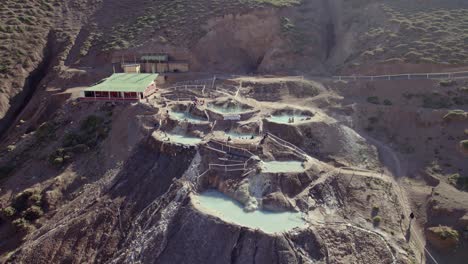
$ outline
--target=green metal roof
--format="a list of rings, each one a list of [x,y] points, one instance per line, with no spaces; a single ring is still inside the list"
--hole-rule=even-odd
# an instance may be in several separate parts
[[[86,88],[85,91],[94,91],[129,92],[143,92],[158,76],[158,74],[153,74],[131,73],[116,73],[105,79],[99,83],[93,86]]]

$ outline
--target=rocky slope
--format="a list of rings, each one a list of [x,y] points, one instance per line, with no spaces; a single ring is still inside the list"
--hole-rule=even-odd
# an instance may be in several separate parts
[[[10,143],[1,156],[1,165],[15,164],[2,183],[1,198],[2,209],[1,240],[2,260],[8,263],[92,262],[115,263],[138,262],[147,263],[272,263],[364,263],[369,262],[392,263],[396,261],[407,263],[418,258],[418,247],[405,242],[406,221],[402,222],[399,216],[408,213],[401,191],[388,175],[366,170],[365,168],[380,170],[382,165],[378,159],[376,150],[353,130],[336,122],[328,125],[328,120],[335,120],[317,111],[314,118],[324,121],[312,121],[296,126],[283,125],[278,127],[266,125],[262,128],[304,147],[311,157],[280,144],[274,137],[267,137],[253,152],[262,160],[306,160],[303,172],[263,173],[257,168],[256,157],[248,165],[255,169],[244,176],[242,172],[216,170],[206,171],[219,155],[211,141],[194,148],[160,140],[153,132],[163,110],[142,104],[136,105],[96,103],[79,103],[69,99],[46,124]],[[232,224],[202,210],[194,204],[193,196],[208,189],[216,189],[248,207],[255,207],[278,211],[298,210],[305,215],[306,226],[283,233],[272,234],[261,230]],[[290,96],[301,98],[301,91],[307,90],[303,80],[291,86],[291,93],[278,97],[283,99]],[[192,133],[194,128],[171,122],[162,122],[162,129],[177,129]],[[338,145],[320,130],[336,131],[341,140]],[[318,148],[307,143],[308,133],[313,134]],[[244,124],[244,129],[255,129],[254,122]],[[252,84],[242,94],[251,93],[256,87]],[[358,152],[368,163],[354,159]],[[258,89],[263,89],[269,84],[261,84]],[[358,165],[364,169],[351,168]],[[272,87],[279,85],[273,81]]]
[[[400,1],[268,1],[151,1],[64,1],[19,3],[9,0],[0,9],[1,54],[7,59],[0,66],[0,112],[4,115],[0,128],[4,131],[0,159],[0,247],[1,261],[13,263],[87,262],[114,263],[130,262],[193,263],[220,262],[251,263],[409,263],[420,260],[424,241],[416,236],[427,235],[430,252],[438,259],[454,264],[466,259],[466,158],[459,146],[466,137],[466,83],[425,81],[367,82],[327,82],[323,86],[306,81],[244,81],[241,95],[259,100],[253,105],[307,107],[314,116],[313,121],[295,126],[285,126],[264,120],[262,127],[303,149],[311,158],[313,166],[303,173],[274,173],[243,176],[234,173],[208,173],[198,179],[209,166],[210,153],[197,148],[186,148],[163,143],[151,134],[160,117],[158,108],[146,106],[76,103],[66,89],[90,84],[112,72],[109,62],[111,55],[127,51],[158,52],[162,50],[183,50],[194,70],[215,72],[329,74],[340,70],[344,72],[419,71],[438,70],[465,65],[463,42],[465,2],[430,0],[424,8],[411,1],[402,6]],[[245,205],[256,199],[258,207],[278,211],[297,210],[309,216],[308,227],[274,235],[228,223],[196,208],[190,196],[214,187]],[[257,155],[265,159],[299,158],[298,154],[275,145],[274,140],[267,139]],[[260,130],[256,120],[241,126],[247,132]],[[410,230],[407,217],[411,211],[416,213],[415,231]]]
[[[290,1],[286,0],[200,1],[195,4],[191,1],[117,1],[113,0],[79,1],[35,1],[25,4],[9,0],[0,10],[0,36],[2,40],[0,54],[5,58],[0,66],[0,115],[1,119],[0,130],[5,131],[12,123],[36,90],[43,91],[48,75],[53,77],[64,74],[59,66],[94,67],[110,73],[112,69],[109,65],[111,56],[117,52],[147,52],[176,51],[180,58],[189,60],[194,71],[255,73],[331,74],[340,69],[347,71],[369,71],[367,65],[380,64],[375,70],[416,69],[439,69],[454,66],[466,65],[462,48],[463,24],[464,4],[456,1],[431,1],[425,6],[418,5],[416,0],[403,5],[398,1],[348,1],[336,0],[330,1],[314,0]]]

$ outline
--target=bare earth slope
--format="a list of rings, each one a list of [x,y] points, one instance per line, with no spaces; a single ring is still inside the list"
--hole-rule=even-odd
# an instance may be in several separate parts
[[[457,0],[400,1],[342,0],[252,0],[154,1],[138,0],[28,1],[6,0],[0,8],[0,200],[0,263],[124,263],[128,262],[159,263],[417,263],[463,263],[466,258],[468,215],[468,175],[467,158],[468,84],[465,80],[325,81],[317,82],[296,77],[284,78],[240,77],[214,83],[219,89],[203,94],[189,91],[218,105],[241,104],[248,109],[241,122],[227,121],[206,105],[193,109],[188,102],[172,102],[160,97],[138,104],[90,103],[75,101],[77,91],[112,73],[111,58],[134,52],[170,52],[190,61],[191,69],[209,76],[254,73],[298,75],[371,74],[442,71],[466,69],[466,2]],[[274,234],[231,223],[197,207],[192,197],[213,189],[238,202],[246,211],[256,209],[300,213],[305,225],[287,232]],[[265,163],[291,160],[300,163],[299,171],[263,172]],[[178,109],[211,121],[199,124],[174,119],[164,113]],[[167,133],[183,134],[204,139],[197,147],[177,143]],[[296,116],[292,123],[275,121],[273,117]],[[408,219],[411,211],[417,216],[414,220]]]
[[[227,263],[396,263],[409,263],[426,258],[430,264],[430,255],[424,255],[424,231],[444,224],[460,233],[457,244],[448,254],[438,248],[437,236],[428,235],[431,256],[457,263],[464,258],[463,218],[467,211],[461,199],[467,193],[445,190],[454,187],[442,182],[441,176],[422,174],[426,162],[419,153],[428,149],[414,145],[413,153],[403,153],[409,149],[386,143],[385,128],[372,121],[373,129],[368,129],[369,116],[377,112],[383,119],[395,106],[382,106],[370,103],[359,96],[342,98],[341,95],[354,94],[353,89],[368,89],[369,85],[350,82],[345,90],[342,83],[325,83],[325,87],[303,80],[284,82],[281,78],[269,80],[249,77],[228,82],[244,82],[239,94],[259,96],[266,91],[275,103],[254,100],[248,96],[235,98],[259,111],[240,124],[219,122],[213,135],[206,125],[189,125],[165,116],[165,108],[157,98],[149,104],[79,103],[71,99],[60,107],[45,125],[6,146],[1,158],[4,171],[9,163],[14,165],[2,183],[1,197],[2,211],[2,259],[8,263],[93,262],[116,263],[139,261],[143,263],[202,263],[210,262]],[[262,230],[232,224],[199,208],[194,202],[194,195],[215,189],[246,207],[255,206],[281,212],[295,210],[303,214],[307,226],[282,233],[271,234]],[[269,136],[250,150],[258,157],[248,159],[246,172],[210,169],[211,163],[220,161],[223,156],[214,141],[227,128],[248,132],[257,131],[260,120],[263,124],[261,129],[279,137]],[[256,159],[281,161],[304,159],[304,172],[264,173],[258,166]],[[205,137],[206,142],[194,148],[159,138],[160,130],[170,133],[188,133]],[[291,109],[313,113],[312,119],[293,125],[268,121],[270,113],[293,113]],[[439,154],[452,157],[451,169],[463,173],[467,168],[460,153],[442,149]],[[234,140],[230,147],[249,146],[242,140]],[[288,140],[305,151],[300,151],[278,140]],[[232,97],[221,94],[213,102],[222,102]],[[418,217],[410,225],[408,217],[412,210]],[[437,133],[436,122],[433,128],[425,124],[425,130]],[[405,138],[405,134],[396,134],[393,143]],[[388,111],[374,111],[371,107],[386,107]],[[288,90],[274,88],[279,85],[286,86]],[[373,83],[377,88],[387,83]],[[350,108],[347,101],[357,102]],[[162,128],[154,127],[161,120]],[[230,159],[242,159],[241,155]]]

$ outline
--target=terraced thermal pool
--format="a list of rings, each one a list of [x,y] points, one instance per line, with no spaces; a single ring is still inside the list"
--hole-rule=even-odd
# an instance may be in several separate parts
[[[202,140],[201,138],[193,137],[182,135],[165,133],[165,134],[162,135],[163,139],[163,140],[167,141],[181,144],[186,145],[195,145],[199,144]]]
[[[301,216],[301,213],[291,212],[282,212],[280,213],[261,210],[257,210],[253,212],[245,212],[241,204],[234,200],[217,191],[211,190],[198,195],[192,195],[192,201],[197,209],[205,213],[218,217],[224,221],[255,229],[259,229],[267,233],[276,233],[285,232],[297,227],[303,227],[305,223]]]
[[[203,119],[203,118],[192,115],[190,113],[184,112],[176,112],[172,111],[168,114],[173,118],[182,121],[187,121],[191,123],[202,123],[207,122],[207,119]]]
[[[262,172],[267,173],[278,173],[297,172],[301,172],[305,171],[305,167],[304,169],[303,164],[301,161],[269,161],[267,162],[262,162],[261,165]]]
[[[293,115],[284,114],[286,115],[273,115],[271,116],[266,119],[272,122],[284,124],[294,124],[307,121],[310,120],[311,116],[305,115],[297,115],[291,114]]]

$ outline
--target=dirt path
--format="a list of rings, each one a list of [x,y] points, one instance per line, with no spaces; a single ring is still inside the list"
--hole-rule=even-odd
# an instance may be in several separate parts
[[[401,181],[406,175],[407,171],[403,169],[399,158],[395,151],[383,143],[373,138],[368,135],[361,133],[361,135],[371,143],[377,147],[380,157],[385,168],[389,172],[389,176],[390,175],[396,176],[395,183],[398,187],[397,191],[399,192],[398,198],[401,205],[404,213],[407,217],[412,210],[409,202],[406,193],[401,186]],[[430,259],[432,262],[430,263],[438,263],[433,256],[426,247],[425,238],[423,230],[417,223],[417,221],[413,221],[413,223],[410,232],[414,245],[418,248],[420,248],[421,262],[426,257],[426,261]],[[407,242],[411,243],[411,240]],[[426,253],[426,256],[423,254]]]

